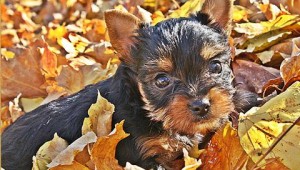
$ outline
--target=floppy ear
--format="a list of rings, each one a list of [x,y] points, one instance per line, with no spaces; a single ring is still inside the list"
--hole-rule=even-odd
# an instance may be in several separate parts
[[[129,59],[130,47],[134,44],[134,40],[133,37],[135,34],[136,29],[138,29],[140,21],[138,18],[131,14],[127,12],[125,12],[118,10],[108,10],[104,13],[105,17],[105,21],[108,29],[108,33],[110,38],[110,41],[114,49],[120,54],[120,58],[124,60],[128,60]]]
[[[200,13],[204,13],[208,15],[209,19],[212,21],[208,24],[213,24],[225,30],[228,35],[230,34],[231,30],[232,11],[233,5],[233,0],[205,0],[205,1],[200,12]]]

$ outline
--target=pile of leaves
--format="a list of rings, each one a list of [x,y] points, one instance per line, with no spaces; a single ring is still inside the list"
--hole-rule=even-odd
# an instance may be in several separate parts
[[[130,12],[144,21],[149,22],[153,25],[168,18],[185,17],[200,10],[203,0],[192,0],[184,1],[164,0],[160,1],[152,0],[123,1],[83,0],[8,0],[5,4],[1,4],[1,101],[1,132],[19,117],[41,105],[61,97],[76,93],[87,85],[95,83],[113,76],[120,62],[111,47],[103,16],[104,11],[113,8]],[[232,67],[235,77],[236,87],[258,93],[263,100],[267,101],[263,106],[250,109],[247,113],[241,113],[237,122],[238,130],[234,129],[228,124],[216,132],[206,149],[200,151],[196,149],[188,152],[184,150],[185,169],[195,169],[199,167],[207,169],[297,169],[300,165],[300,144],[300,125],[299,121],[300,113],[300,41],[300,19],[299,15],[300,3],[292,0],[286,1],[257,1],[237,0],[233,10],[233,21],[230,42],[235,52],[232,58]],[[129,135],[123,129],[123,121],[115,125],[115,129],[111,130],[111,118],[114,111],[114,106],[98,94],[97,102],[91,106],[88,112],[89,118],[84,119],[81,137],[70,145],[56,133],[53,140],[44,144],[33,159],[33,169],[37,170],[46,169],[142,169],[128,163],[125,168],[120,166],[114,157],[117,143]]]

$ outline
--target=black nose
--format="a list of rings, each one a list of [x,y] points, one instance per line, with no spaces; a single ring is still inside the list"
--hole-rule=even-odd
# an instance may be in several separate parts
[[[210,105],[209,101],[207,100],[195,100],[191,102],[190,101],[189,107],[190,109],[195,115],[200,116],[204,116],[208,113]]]

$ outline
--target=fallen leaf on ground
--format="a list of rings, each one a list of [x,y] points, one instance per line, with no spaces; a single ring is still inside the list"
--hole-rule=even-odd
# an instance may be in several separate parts
[[[184,158],[185,166],[182,170],[195,170],[202,164],[201,159],[198,160],[189,156],[188,151],[185,149],[183,149],[183,154]]]
[[[1,57],[2,62],[1,66],[2,66],[1,70],[2,72],[1,76],[2,78],[1,85],[2,89],[1,92],[1,96],[2,102],[4,101],[11,100],[20,93],[22,93],[22,97],[45,97],[47,94],[45,90],[40,87],[45,83],[45,79],[40,69],[40,65],[39,65],[41,57],[37,48],[43,46],[45,42],[38,40],[33,43],[26,49],[17,49],[15,52],[16,56],[12,59],[7,61]]]
[[[96,103],[92,104],[89,109],[88,112],[89,117],[85,118],[82,129],[82,134],[86,134],[87,132],[92,131],[99,137],[106,135],[107,135],[111,132],[112,122],[112,115],[114,112],[115,106],[112,104],[106,99],[101,96],[99,90]]]
[[[234,73],[237,86],[238,86],[245,90],[251,91],[257,93],[262,93],[262,90],[264,86],[269,80],[274,79],[281,76],[280,75],[279,70],[270,67],[266,67],[253,62],[248,61],[239,59],[236,59],[232,64],[233,73]]]
[[[74,160],[75,156],[85,148],[88,144],[93,143],[97,141],[97,137],[95,133],[93,132],[89,132],[87,133],[76,140],[71,144],[64,150],[57,155],[52,161],[51,163],[46,166],[50,168],[52,168],[61,165],[71,165]]]
[[[94,144],[91,153],[91,158],[92,160],[95,164],[97,169],[113,169],[117,170],[119,169],[123,169],[118,163],[118,162],[115,158],[116,147],[119,142],[123,139],[130,135],[126,133],[125,133],[123,129],[124,120],[115,125],[115,129],[107,136],[103,136],[99,138],[98,139],[96,143]]]
[[[248,156],[240,144],[240,141],[236,130],[231,127],[229,123],[223,128],[219,129],[210,141],[206,150],[201,156],[202,160],[202,164],[201,168],[204,169],[225,169],[229,170],[240,169],[243,167],[246,162],[248,158]]]
[[[244,115],[240,115],[238,133],[241,141],[241,145],[247,153],[255,163],[259,161],[262,156],[268,151],[270,147],[286,129],[290,127],[294,122],[294,121],[300,117],[300,82],[296,82],[291,86],[284,92],[277,96],[273,98],[269,101],[259,108],[253,108]],[[265,158],[258,166],[262,166],[266,163],[266,159],[273,158],[279,158],[285,166],[291,169],[297,169],[300,165],[299,158],[294,155],[300,155],[300,147],[299,143],[300,137],[299,135],[300,131],[300,125],[295,125],[279,142]]]
[[[45,143],[40,147],[36,154],[33,164],[33,170],[46,170],[48,169],[47,165],[62,151],[67,148],[68,144],[65,140],[61,138],[55,133],[53,138],[52,140]]]

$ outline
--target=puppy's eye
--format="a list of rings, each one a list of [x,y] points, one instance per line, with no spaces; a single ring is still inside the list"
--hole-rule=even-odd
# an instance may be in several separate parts
[[[159,88],[163,88],[167,87],[170,83],[171,81],[169,77],[167,75],[163,74],[160,74],[156,76],[155,79],[155,85]]]
[[[209,71],[213,73],[217,73],[218,74],[222,72],[222,63],[221,65],[220,61],[217,61],[215,60],[209,63]]]

